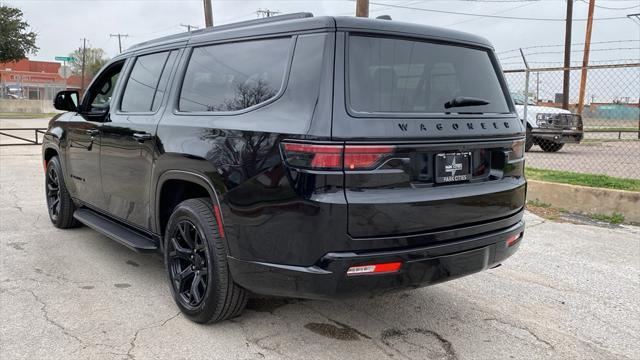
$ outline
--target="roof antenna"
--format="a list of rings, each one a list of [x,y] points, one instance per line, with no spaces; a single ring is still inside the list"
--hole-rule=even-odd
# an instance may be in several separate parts
[[[387,20],[392,20],[391,16],[389,15],[381,15],[377,17],[376,18],[376,19]]]

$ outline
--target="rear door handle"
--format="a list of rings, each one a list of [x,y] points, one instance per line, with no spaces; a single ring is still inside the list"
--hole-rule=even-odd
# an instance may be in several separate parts
[[[133,137],[140,142],[144,142],[145,141],[150,140],[154,137],[152,136],[154,135],[144,132],[140,133],[135,133],[134,132]]]
[[[101,132],[97,129],[88,129],[84,131],[86,134],[91,136],[92,137],[96,136]]]

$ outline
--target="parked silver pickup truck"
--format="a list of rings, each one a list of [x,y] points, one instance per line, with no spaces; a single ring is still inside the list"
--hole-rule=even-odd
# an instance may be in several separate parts
[[[525,150],[529,151],[533,145],[538,145],[544,152],[556,152],[563,148],[565,143],[580,143],[583,138],[583,125],[581,115],[571,113],[570,111],[553,107],[539,106],[529,98],[527,105],[527,120],[526,118],[527,132]],[[511,93],[517,111],[520,118],[524,120],[524,108],[525,98],[522,94],[516,93]]]

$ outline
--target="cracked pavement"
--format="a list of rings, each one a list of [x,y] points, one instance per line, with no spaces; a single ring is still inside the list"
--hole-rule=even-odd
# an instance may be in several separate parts
[[[58,230],[49,223],[45,206],[40,148],[36,146],[0,147],[0,359],[189,359],[200,358],[223,359],[536,359],[640,359],[640,229],[636,227],[599,227],[546,221],[532,214],[526,214],[528,229],[520,250],[501,267],[443,284],[372,299],[355,299],[344,301],[313,301],[290,299],[252,299],[244,315],[220,324],[205,326],[190,322],[181,315],[171,299],[161,259],[158,255],[138,254],[85,227],[71,230]]]

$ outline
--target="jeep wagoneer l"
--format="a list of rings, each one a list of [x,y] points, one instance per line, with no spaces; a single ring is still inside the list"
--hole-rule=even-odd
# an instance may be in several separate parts
[[[47,202],[52,223],[61,229],[85,224],[134,250],[162,252],[171,290],[179,309],[196,322],[218,322],[240,314],[250,293],[278,296],[330,299],[345,296],[370,295],[440,283],[499,265],[516,251],[523,236],[526,183],[523,176],[525,127],[516,112],[491,45],[482,37],[438,28],[390,21],[344,17],[314,17],[306,13],[273,17],[170,36],[136,45],[111,60],[96,76],[81,100],[74,91],[62,91],[55,99],[56,108],[67,111],[51,119],[43,147]]]

